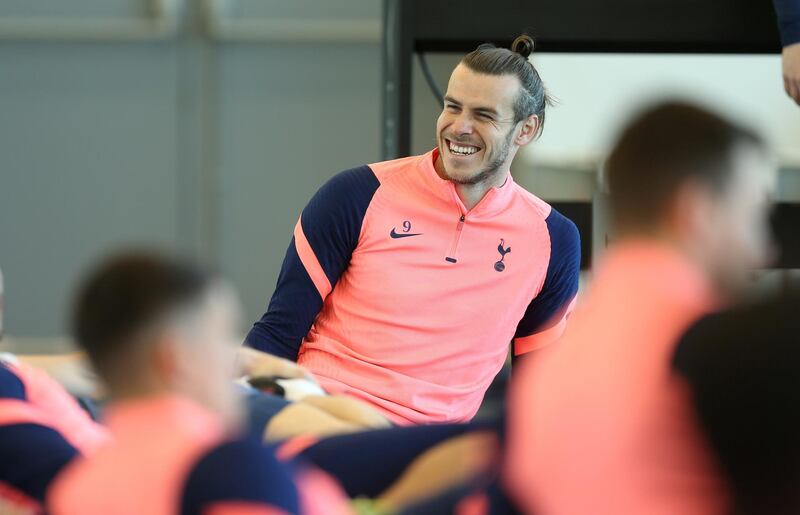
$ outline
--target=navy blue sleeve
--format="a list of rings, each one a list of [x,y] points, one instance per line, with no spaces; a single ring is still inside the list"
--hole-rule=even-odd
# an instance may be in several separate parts
[[[302,212],[300,222],[302,237],[313,252],[313,256],[305,256],[312,268],[321,269],[332,289],[349,264],[351,256],[358,243],[364,217],[375,192],[380,184],[373,171],[367,165],[337,174],[317,192]],[[303,246],[299,246],[296,235],[289,246],[278,278],[277,285],[265,314],[254,325],[244,341],[247,346],[295,361],[301,344],[322,307],[327,292],[321,292],[312,279],[313,270],[308,269],[301,256]]]
[[[201,458],[192,469],[184,488],[181,504],[181,514],[200,514],[215,504],[229,502],[247,502],[281,509],[291,514],[299,513],[298,493],[291,475],[291,470],[287,464],[279,462],[272,452],[255,439],[248,438],[230,441],[215,447]]]
[[[0,363],[0,398],[5,399],[25,400],[26,398],[25,388],[20,378],[7,367],[4,364]]]
[[[54,478],[77,454],[77,450],[67,442],[60,433],[49,427],[31,423],[20,423],[0,426],[0,483],[7,484],[43,504],[46,491]]]
[[[319,295],[308,273],[304,267],[298,255],[294,238],[292,238],[279,275],[276,288],[269,303],[267,311],[252,327],[245,339],[245,345],[296,362],[301,342],[308,332],[316,316],[322,308],[323,300]]]
[[[547,273],[541,292],[532,300],[518,325],[515,338],[520,338],[532,335],[547,329],[559,322],[578,290],[580,266],[580,235],[574,223],[553,209],[546,220],[551,240],[551,250]]]
[[[800,0],[773,0],[779,24],[782,44],[785,46],[800,42]]]

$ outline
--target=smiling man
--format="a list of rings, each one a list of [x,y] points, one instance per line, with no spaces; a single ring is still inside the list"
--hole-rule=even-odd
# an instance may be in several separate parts
[[[337,174],[319,190],[302,212],[266,314],[252,327],[245,344],[297,362],[309,369],[328,392],[353,396],[372,404],[397,424],[467,421],[474,416],[491,381],[503,365],[511,341],[517,356],[551,343],[561,335],[577,291],[580,256],[578,231],[573,223],[515,183],[509,171],[518,149],[531,143],[541,133],[548,101],[543,83],[528,57],[534,47],[532,38],[521,35],[510,50],[483,45],[464,57],[452,74],[436,129],[437,147],[426,154],[363,166]]]

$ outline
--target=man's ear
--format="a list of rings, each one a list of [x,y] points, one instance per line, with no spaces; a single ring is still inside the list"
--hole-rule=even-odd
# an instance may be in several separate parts
[[[677,188],[671,200],[666,207],[665,222],[670,231],[688,241],[702,241],[712,235],[716,230],[713,226],[714,221],[713,212],[715,205],[715,201],[713,193],[708,186],[695,180],[688,180]]]
[[[535,114],[530,116],[523,121],[515,139],[515,143],[519,146],[527,145],[535,139],[538,133],[540,125],[540,118]]]
[[[164,383],[172,384],[179,373],[181,364],[180,348],[179,343],[173,334],[169,331],[165,331],[153,342],[149,358],[150,364],[153,370]]]

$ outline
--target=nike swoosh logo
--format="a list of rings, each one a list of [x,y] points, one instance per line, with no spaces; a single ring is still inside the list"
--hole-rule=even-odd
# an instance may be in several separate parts
[[[397,233],[395,229],[396,228],[393,228],[390,233],[391,238],[395,239],[416,236],[423,234],[421,233]]]

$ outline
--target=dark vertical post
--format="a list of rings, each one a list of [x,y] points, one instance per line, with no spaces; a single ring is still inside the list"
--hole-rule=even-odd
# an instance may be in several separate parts
[[[382,155],[384,159],[392,159],[409,155],[411,150],[411,101],[412,89],[411,80],[413,51],[412,16],[414,9],[415,0],[384,0],[383,12],[382,83],[383,114],[382,137]]]

